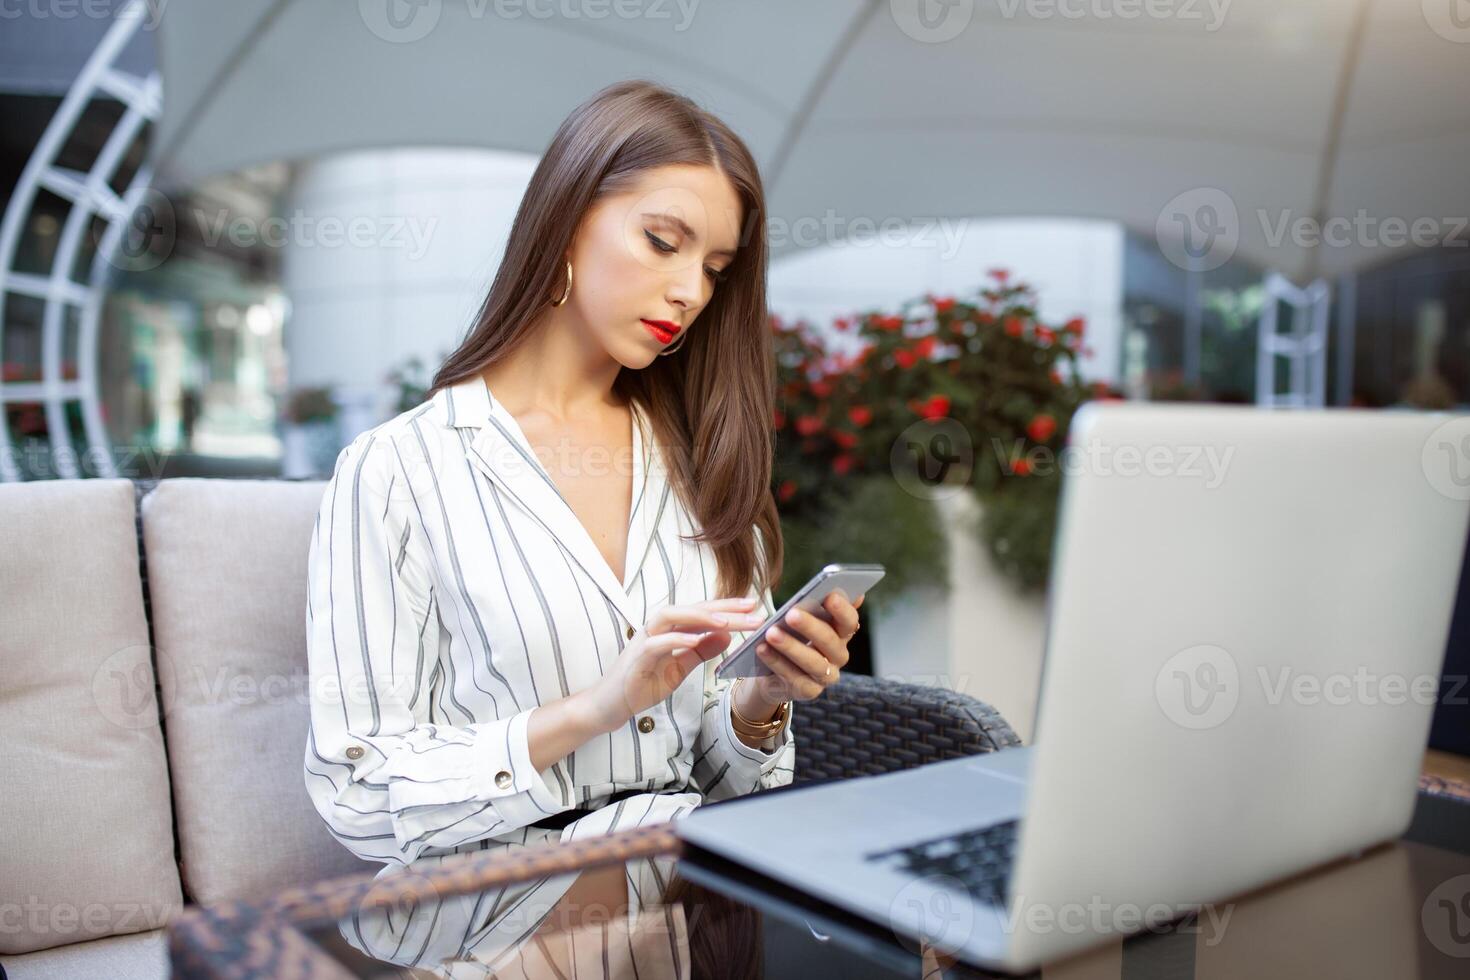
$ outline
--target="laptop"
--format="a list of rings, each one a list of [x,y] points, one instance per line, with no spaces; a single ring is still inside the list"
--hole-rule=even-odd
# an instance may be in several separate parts
[[[1063,473],[1035,738],[1031,745],[905,770],[743,797],[696,809],[674,824],[684,841],[944,953],[980,966],[1020,971],[1211,906],[1236,895],[1403,834],[1411,819],[1470,516],[1470,456],[1470,416],[1343,409],[1276,411],[1225,405],[1088,403],[1074,417],[1067,446],[1053,461]],[[983,698],[983,637],[972,660]]]

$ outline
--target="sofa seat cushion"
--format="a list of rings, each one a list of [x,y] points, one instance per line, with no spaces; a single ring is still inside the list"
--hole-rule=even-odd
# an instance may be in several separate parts
[[[0,963],[7,980],[77,980],[81,978],[106,978],[110,980],[166,980],[170,975],[167,946],[168,938],[167,928],[159,928],[150,931],[83,942],[16,956],[0,957]]]
[[[5,753],[0,811],[0,908],[12,911],[0,932],[0,954],[18,954],[161,927],[183,904],[173,834],[169,781],[142,593],[133,486],[126,478],[40,481],[0,485],[0,744]]]

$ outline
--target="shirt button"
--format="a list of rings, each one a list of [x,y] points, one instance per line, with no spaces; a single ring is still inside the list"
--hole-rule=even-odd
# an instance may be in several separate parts
[[[510,772],[502,770],[496,774],[495,779],[496,786],[502,789],[509,788],[512,784],[513,778]]]
[[[637,726],[640,732],[644,733],[648,733],[653,731],[655,727],[655,720],[650,716],[644,716],[638,720]]]
[[[352,746],[347,748],[345,754],[347,758],[354,760],[360,759],[364,755],[364,750],[358,746]]]
[[[628,625],[626,632],[626,637],[631,640],[634,635],[635,629],[632,625]]]

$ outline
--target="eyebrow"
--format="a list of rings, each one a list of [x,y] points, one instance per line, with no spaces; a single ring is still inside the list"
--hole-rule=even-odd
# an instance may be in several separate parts
[[[647,219],[664,222],[671,224],[682,234],[692,242],[698,242],[698,234],[684,221],[675,215],[653,212],[644,212],[642,216]],[[710,254],[728,257],[733,257],[735,253],[733,250],[714,250]]]

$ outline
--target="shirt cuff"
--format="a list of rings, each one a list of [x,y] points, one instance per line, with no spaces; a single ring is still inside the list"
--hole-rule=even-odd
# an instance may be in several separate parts
[[[530,715],[535,708],[528,708],[513,716],[503,726],[492,722],[482,734],[485,744],[482,758],[486,760],[481,788],[481,796],[492,804],[505,822],[506,828],[519,828],[571,807],[571,801],[564,800],[561,792],[553,789],[542,773],[535,769],[531,759],[527,732]]]

